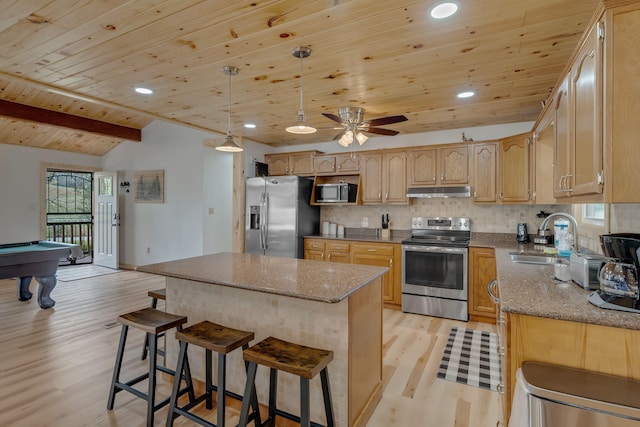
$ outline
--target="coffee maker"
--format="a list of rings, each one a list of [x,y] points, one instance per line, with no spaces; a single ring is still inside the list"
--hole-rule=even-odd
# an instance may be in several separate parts
[[[635,312],[640,313],[640,289],[639,285],[640,257],[640,234],[630,233],[614,233],[599,236],[604,254],[607,258],[601,268],[599,273],[600,289],[589,296],[589,301],[598,306],[604,308]]]

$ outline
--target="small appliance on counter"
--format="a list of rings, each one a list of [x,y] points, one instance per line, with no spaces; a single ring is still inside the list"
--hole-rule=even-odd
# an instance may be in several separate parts
[[[525,223],[519,223],[517,227],[517,233],[516,238],[517,242],[522,243],[528,243],[529,241],[529,237],[527,229],[527,224]]]
[[[599,277],[600,289],[589,294],[589,302],[599,307],[603,308],[640,313],[640,289],[638,281],[638,272],[640,268],[640,234],[628,233],[614,233],[600,236],[601,245],[607,260],[600,270]]]
[[[570,275],[572,280],[587,290],[595,290],[600,289],[600,283],[599,274],[601,266],[605,261],[605,257],[597,254],[591,254],[575,253],[575,252],[570,255]]]
[[[534,244],[537,245],[550,245],[554,243],[554,237],[551,231],[547,229],[543,230],[539,229],[537,234],[534,238]]]

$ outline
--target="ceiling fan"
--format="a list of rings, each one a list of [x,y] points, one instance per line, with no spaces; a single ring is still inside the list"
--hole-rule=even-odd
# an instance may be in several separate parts
[[[356,139],[361,146],[368,138],[364,133],[370,133],[391,136],[397,135],[399,132],[394,130],[376,127],[376,126],[391,124],[409,120],[403,115],[390,116],[364,121],[364,117],[365,109],[358,107],[340,107],[338,116],[330,113],[321,113],[326,117],[338,123],[342,126],[343,130],[332,139],[337,140],[339,144],[345,147],[349,146]]]

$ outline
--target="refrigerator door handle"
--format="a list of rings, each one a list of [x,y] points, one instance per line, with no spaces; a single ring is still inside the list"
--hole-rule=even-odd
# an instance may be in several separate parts
[[[268,249],[268,234],[269,214],[269,192],[265,193],[265,204],[264,202],[265,213],[264,217],[265,219],[263,223],[264,225],[264,250]]]
[[[265,219],[265,193],[262,193],[260,199],[260,222],[259,227],[260,245],[260,249],[264,250],[265,248],[264,229]]]

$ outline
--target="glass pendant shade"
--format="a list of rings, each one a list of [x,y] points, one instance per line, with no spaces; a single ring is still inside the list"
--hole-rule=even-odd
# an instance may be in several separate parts
[[[243,151],[243,148],[238,145],[237,144],[234,139],[232,135],[229,133],[226,137],[224,143],[219,146],[216,147],[216,150],[226,152],[239,152]]]
[[[368,137],[364,134],[362,132],[358,132],[356,136],[356,139],[360,145],[364,144],[368,139]]]

